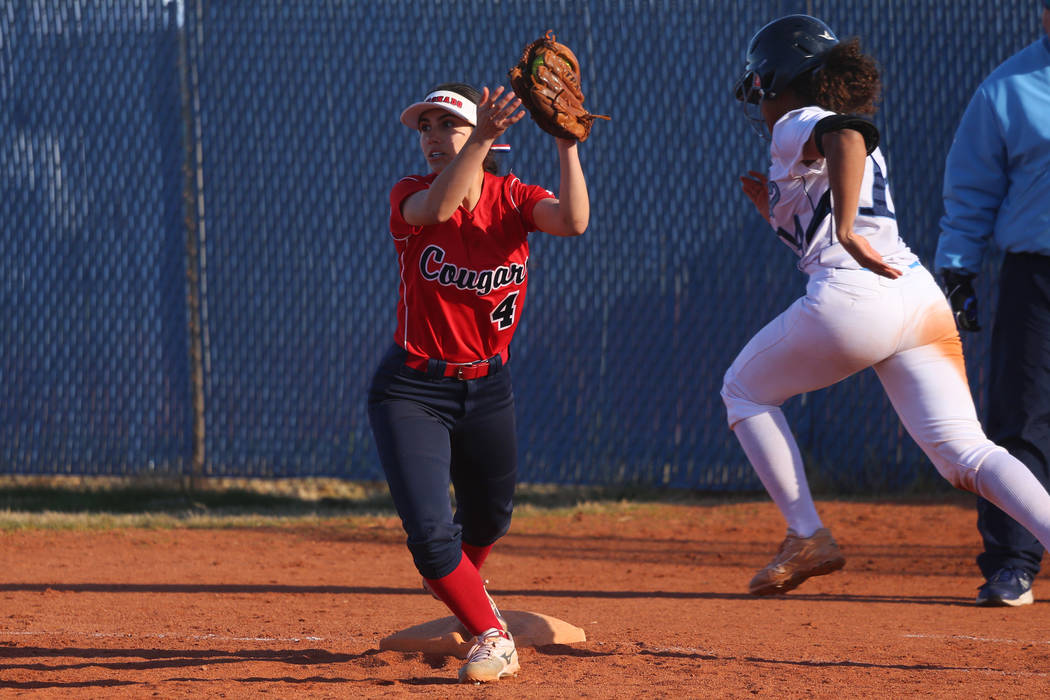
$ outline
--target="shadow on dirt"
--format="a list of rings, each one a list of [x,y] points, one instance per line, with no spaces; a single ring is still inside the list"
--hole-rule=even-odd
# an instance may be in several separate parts
[[[175,478],[107,477],[39,477],[9,476],[0,478],[0,512],[33,514],[54,513],[68,514],[171,515],[182,517],[189,515],[283,517],[309,516],[322,518],[352,515],[397,517],[386,484],[382,482],[351,482],[334,479],[200,479],[194,484]],[[515,497],[515,506],[551,510],[617,504],[651,504],[714,505],[769,501],[764,493],[749,492],[717,493],[626,484],[603,486],[520,484]],[[895,496],[894,501],[941,502],[953,495],[912,493]],[[877,497],[837,496],[845,500],[867,501]]]
[[[7,477],[0,479],[0,510],[16,513],[32,513],[185,514],[285,516],[396,515],[386,483],[312,479],[301,480],[233,479],[200,480],[192,486],[177,479],[149,479],[114,477]],[[515,498],[516,505],[547,509],[572,508],[585,504],[622,503],[680,503],[687,504],[741,502],[762,497],[758,493],[714,494],[682,490],[649,488],[630,485],[603,486],[541,485],[521,484]]]

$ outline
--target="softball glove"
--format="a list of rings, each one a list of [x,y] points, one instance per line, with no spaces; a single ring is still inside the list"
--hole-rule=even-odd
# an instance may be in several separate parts
[[[592,124],[597,119],[609,120],[609,116],[592,114],[583,107],[584,96],[581,87],[579,62],[570,48],[557,42],[553,30],[548,30],[545,35],[526,46],[518,63],[509,72],[512,88],[539,127],[548,133],[563,139],[572,139],[582,142],[588,138]]]

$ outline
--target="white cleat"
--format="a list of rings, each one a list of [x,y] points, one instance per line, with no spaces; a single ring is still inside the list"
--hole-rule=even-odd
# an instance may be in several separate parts
[[[506,636],[494,627],[477,636],[468,656],[467,663],[460,669],[459,676],[460,683],[478,683],[495,681],[505,677],[515,675],[520,669],[517,652],[513,641],[508,632]]]

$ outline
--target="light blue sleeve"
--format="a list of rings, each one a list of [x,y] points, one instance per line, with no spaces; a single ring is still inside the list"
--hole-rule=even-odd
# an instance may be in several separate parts
[[[975,274],[979,271],[984,254],[994,231],[997,214],[1008,188],[1006,168],[1007,157],[1000,119],[987,95],[980,88],[970,102],[961,119],[946,160],[943,190],[944,214],[940,221],[940,234],[933,267],[938,271],[949,269]]]

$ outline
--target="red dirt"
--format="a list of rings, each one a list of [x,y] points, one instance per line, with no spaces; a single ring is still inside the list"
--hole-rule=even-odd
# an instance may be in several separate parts
[[[820,502],[821,511],[848,558],[844,571],[809,581],[786,597],[754,598],[744,592],[750,576],[770,558],[783,534],[783,521],[767,501],[714,505],[639,505],[563,514],[522,512],[483,569],[491,592],[503,608],[535,611],[561,618],[587,630],[587,643],[522,649],[520,675],[481,687],[456,685],[459,660],[377,650],[382,636],[448,612],[420,589],[397,522],[393,518],[350,519],[311,526],[231,530],[20,531],[3,535],[0,547],[0,693],[6,696],[81,698],[399,697],[660,698],[697,697],[1034,697],[1050,695],[1050,605],[1041,601],[1021,609],[981,609],[971,604],[980,578],[973,562],[979,545],[971,496],[962,495],[929,504]]]

